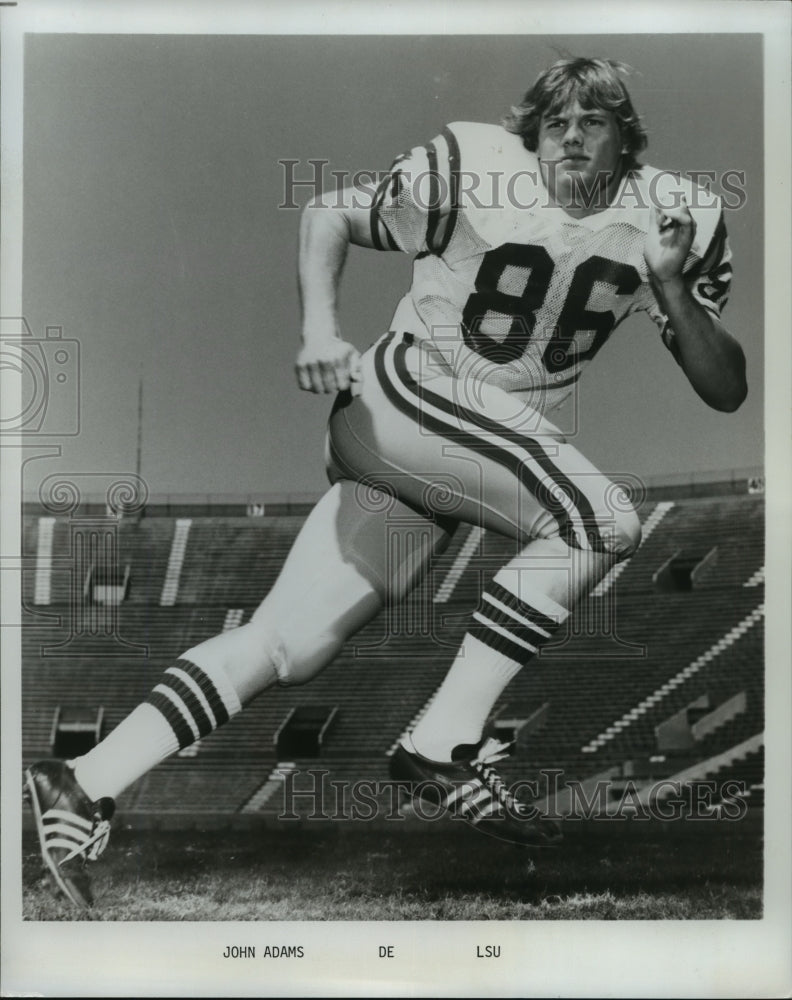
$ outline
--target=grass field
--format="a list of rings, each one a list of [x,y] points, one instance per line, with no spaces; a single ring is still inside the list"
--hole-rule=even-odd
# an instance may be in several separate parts
[[[254,829],[168,831],[115,829],[107,852],[92,868],[97,904],[91,917],[106,921],[487,920],[752,919],[762,916],[762,861],[761,816],[735,823],[592,823],[572,826],[561,848],[530,851],[484,837],[452,821],[432,825],[432,830],[395,831],[346,823]],[[70,920],[91,919],[54,899],[43,876],[34,833],[26,831],[23,841],[24,920]]]

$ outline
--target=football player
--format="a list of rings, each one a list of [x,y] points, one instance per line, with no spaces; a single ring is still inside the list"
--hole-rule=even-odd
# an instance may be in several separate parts
[[[505,748],[482,740],[486,719],[507,684],[557,632],[578,600],[640,542],[640,524],[627,496],[570,444],[547,415],[572,391],[582,372],[621,321],[636,311],[648,313],[694,390],[715,410],[734,411],[746,396],[744,352],[719,319],[730,286],[730,253],[719,199],[680,177],[638,163],[647,140],[617,63],[583,58],[562,60],[543,73],[501,126],[454,122],[430,142],[399,156],[375,191],[357,188],[313,200],[301,217],[299,264],[303,336],[295,371],[302,390],[337,394],[326,445],[331,488],[308,516],[276,583],[249,623],[199,644],[168,668],[151,694],[98,746],[74,762],[41,761],[25,773],[44,858],[59,887],[78,907],[91,905],[90,886],[79,860],[96,858],[107,842],[114,797],[168,755],[205,736],[272,684],[303,684],[330,662],[351,635],[418,582],[460,522],[480,525],[517,539],[522,549],[487,584],[453,663],[431,706],[391,758],[392,775],[486,833],[520,844],[553,844],[561,837],[557,825],[515,799],[495,767]],[[362,355],[343,336],[337,317],[338,288],[349,245],[413,255],[413,283],[396,308],[390,330]]]

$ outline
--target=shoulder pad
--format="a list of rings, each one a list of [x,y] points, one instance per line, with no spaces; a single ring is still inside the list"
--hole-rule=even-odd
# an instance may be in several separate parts
[[[505,207],[513,201],[523,204],[533,204],[537,199],[537,193],[542,190],[538,161],[535,154],[526,149],[521,138],[498,125],[467,122],[452,122],[443,133],[450,145],[456,144],[455,157],[459,180],[459,207],[474,212],[478,209],[490,210],[494,207]]]

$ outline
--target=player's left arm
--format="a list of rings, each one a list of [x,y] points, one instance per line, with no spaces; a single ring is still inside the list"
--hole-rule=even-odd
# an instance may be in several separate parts
[[[697,301],[683,275],[684,265],[694,239],[696,224],[683,197],[678,207],[660,209],[652,207],[644,253],[654,294],[674,333],[673,350],[676,358],[696,392],[710,407],[725,412],[732,412],[741,405],[747,394],[745,357],[742,348],[712,311]]]

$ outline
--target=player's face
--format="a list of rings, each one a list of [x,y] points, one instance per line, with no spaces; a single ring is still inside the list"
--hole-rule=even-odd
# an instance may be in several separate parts
[[[554,202],[576,216],[590,215],[607,207],[607,196],[619,179],[622,154],[622,142],[617,119],[612,112],[599,109],[585,109],[576,101],[559,111],[542,115],[539,131],[537,153],[541,167],[543,179]]]

